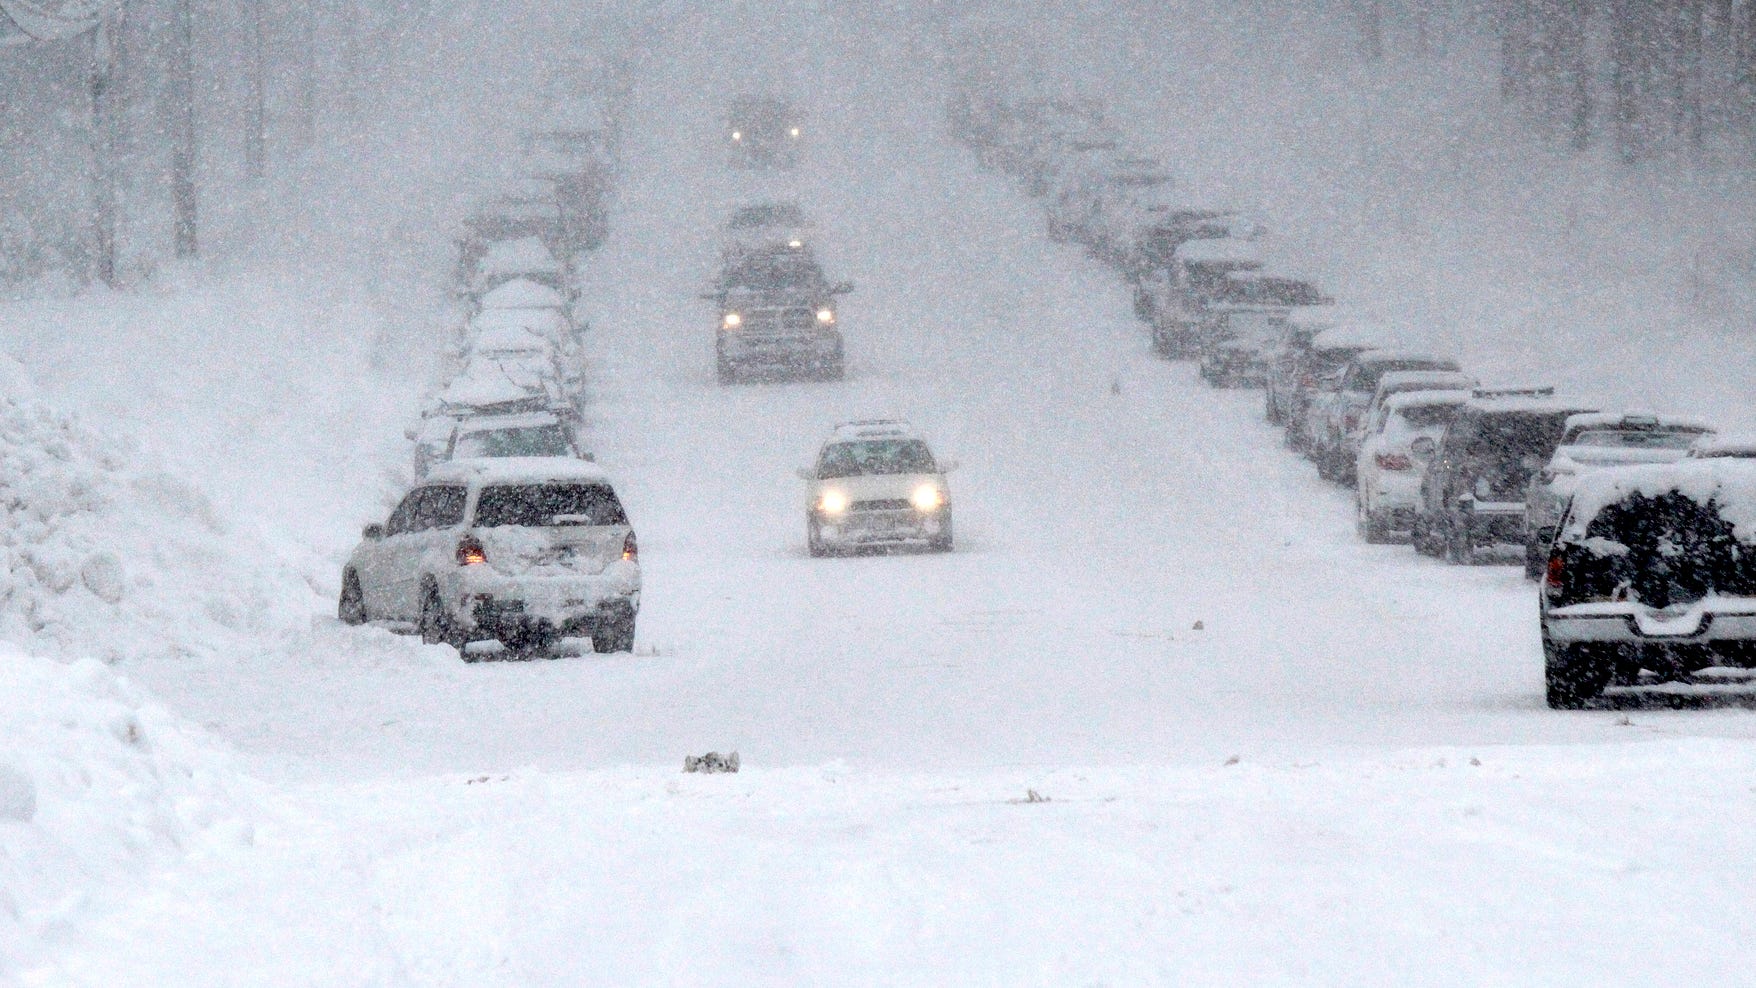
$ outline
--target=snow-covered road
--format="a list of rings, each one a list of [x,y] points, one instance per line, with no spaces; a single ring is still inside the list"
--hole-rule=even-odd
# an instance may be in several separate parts
[[[598,459],[615,475],[640,535],[647,586],[636,655],[471,665],[380,631],[321,626],[204,679],[169,664],[140,676],[173,708],[231,741],[279,791],[252,847],[199,856],[41,959],[37,984],[1244,983],[1572,982],[1595,970],[1617,980],[1713,971],[1719,944],[1748,957],[1750,881],[1725,867],[1751,854],[1753,754],[1756,722],[1742,709],[1560,715],[1542,707],[1532,591],[1512,567],[1453,568],[1353,539],[1349,507],[1261,423],[1258,394],[1201,388],[1189,367],[1151,358],[1122,288],[1100,267],[1044,238],[1039,211],[942,136],[940,82],[897,41],[818,28],[788,85],[815,97],[807,163],[786,185],[816,218],[827,269],[858,284],[842,310],[851,361],[845,384],[715,385],[706,285],[720,217],[771,179],[727,172],[712,153],[724,93],[751,84],[720,56],[741,24],[729,15],[719,31],[677,30],[639,87],[615,235],[588,270]],[[876,415],[907,416],[963,467],[951,477],[960,546],[956,554],[812,560],[804,552],[800,467],[833,421]],[[681,777],[683,755],[738,749],[742,776]]]

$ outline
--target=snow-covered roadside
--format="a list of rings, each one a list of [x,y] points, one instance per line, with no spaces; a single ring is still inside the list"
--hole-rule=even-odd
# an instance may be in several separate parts
[[[0,852],[0,978],[26,949],[40,949],[82,928],[82,912],[95,901],[126,899],[125,890],[156,868],[250,846],[262,787],[243,778],[211,739],[143,696],[131,683],[93,659],[66,664],[0,645]]]
[[[708,777],[675,775],[675,767],[550,774],[528,769],[296,792],[291,799],[323,826],[296,830],[263,829],[251,856],[198,862],[92,930],[91,938],[30,968],[26,983],[227,985],[295,983],[508,986],[600,984],[1534,984],[1711,982],[1754,961],[1751,877],[1728,864],[1756,854],[1756,753],[1745,743],[1649,740],[1584,749],[1420,749],[1359,758],[1138,769],[993,770],[970,776],[869,773],[834,764]]]

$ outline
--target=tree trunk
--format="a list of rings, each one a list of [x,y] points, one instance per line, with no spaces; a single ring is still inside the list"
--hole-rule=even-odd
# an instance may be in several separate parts
[[[120,25],[105,21],[93,33],[93,46],[89,88],[92,122],[92,159],[91,166],[94,252],[92,260],[92,275],[106,286],[115,287],[117,283],[117,161],[121,115],[116,104],[119,97],[114,87],[117,50],[121,40]]]
[[[193,79],[193,22],[190,8],[191,0],[176,0],[175,21],[171,49],[171,63],[167,81],[171,106],[171,186],[173,209],[174,249],[175,255],[184,259],[198,254],[197,220],[195,97]]]
[[[248,0],[248,27],[247,114],[244,150],[247,175],[253,181],[259,182],[266,173],[267,87],[267,63],[266,0]]]

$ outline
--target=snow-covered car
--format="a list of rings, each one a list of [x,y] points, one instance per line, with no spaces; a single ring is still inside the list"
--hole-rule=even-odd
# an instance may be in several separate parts
[[[751,252],[778,247],[801,249],[811,243],[813,231],[804,211],[795,201],[776,201],[753,204],[736,209],[726,222],[722,232],[721,251],[722,261],[730,263]]]
[[[467,660],[470,641],[496,639],[517,650],[545,648],[558,637],[589,635],[596,652],[631,651],[642,586],[635,534],[608,477],[594,464],[562,458],[458,460],[440,465],[402,499],[385,523],[369,525],[344,568],[338,615],[348,625],[378,620],[417,624],[425,641],[455,646]]]
[[[952,505],[945,474],[955,468],[955,463],[936,460],[927,443],[904,422],[896,420],[864,420],[837,425],[820,448],[815,465],[798,471],[806,483],[807,546],[812,556],[870,547],[919,546],[941,552],[953,549]]]
[[[576,394],[580,389],[582,370],[565,351],[540,330],[519,322],[491,323],[477,328],[463,356],[466,363],[492,361],[504,368],[523,367],[518,373],[546,375],[556,381],[567,394]]]
[[[1600,410],[1590,401],[1557,397],[1551,388],[1476,389],[1443,434],[1421,484],[1421,499],[1410,536],[1416,550],[1457,563],[1475,563],[1479,550],[1503,546],[1522,548],[1525,537],[1526,492],[1531,478],[1554,455],[1569,416]]]
[[[1327,393],[1339,388],[1342,370],[1357,354],[1384,347],[1385,331],[1369,324],[1342,321],[1313,335],[1307,345],[1279,355],[1270,368],[1270,401],[1281,409],[1280,415],[1288,446],[1309,456],[1313,444],[1314,410]],[[1327,314],[1321,314],[1318,319],[1328,319]]]
[[[1200,334],[1200,376],[1214,386],[1265,386],[1268,380],[1270,355],[1280,343],[1283,326],[1294,308],[1328,305],[1332,301],[1308,281],[1255,271],[1230,272],[1216,295],[1208,302],[1206,319]]]
[[[717,291],[704,296],[718,304],[719,319],[715,340],[717,374],[720,384],[736,383],[753,370],[826,381],[840,380],[844,372],[844,342],[835,298],[854,289],[850,283],[831,284],[808,248],[780,247],[751,252],[724,268]]]
[[[1417,390],[1395,394],[1378,404],[1363,433],[1355,470],[1357,532],[1364,541],[1376,544],[1392,541],[1396,533],[1412,531],[1423,476],[1446,426],[1473,393],[1465,390]]]
[[[1335,386],[1321,391],[1307,414],[1307,426],[1311,439],[1309,454],[1315,462],[1320,476],[1335,483],[1350,484],[1359,447],[1360,431],[1381,379],[1387,373],[1402,371],[1427,371],[1460,372],[1460,364],[1452,358],[1412,351],[1382,349],[1360,352],[1338,371]]]
[[[1580,477],[1546,557],[1539,601],[1547,702],[1556,709],[1578,708],[1600,695],[1606,687],[1685,678],[1706,668],[1756,668],[1756,487],[1756,465],[1746,460],[1709,458],[1604,469]]]
[[[1369,424],[1375,420],[1385,402],[1395,395],[1418,391],[1470,391],[1479,386],[1481,382],[1473,376],[1463,372],[1418,370],[1414,371],[1391,371],[1382,375],[1371,399],[1367,404],[1361,420]]]
[[[465,285],[465,291],[470,297],[478,299],[502,285],[515,280],[525,280],[543,285],[559,293],[568,290],[567,271],[547,245],[534,236],[512,240],[491,242],[485,245],[475,262]]]
[[[1143,283],[1142,289],[1149,294],[1153,351],[1164,357],[1185,357],[1196,353],[1209,318],[1208,303],[1222,294],[1229,274],[1262,269],[1261,248],[1251,241],[1227,237],[1188,240],[1177,248],[1172,263],[1161,276]]]
[[[1539,578],[1546,561],[1548,545],[1580,475],[1608,467],[1648,463],[1669,463],[1684,458],[1696,442],[1715,433],[1708,423],[1694,418],[1640,413],[1596,413],[1571,416],[1566,422],[1560,444],[1544,468],[1531,478],[1526,497],[1525,570],[1527,578]]]

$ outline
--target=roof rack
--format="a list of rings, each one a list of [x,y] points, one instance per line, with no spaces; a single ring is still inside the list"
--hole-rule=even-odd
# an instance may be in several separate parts
[[[1499,388],[1479,387],[1472,389],[1472,397],[1478,399],[1525,397],[1553,397],[1557,390],[1552,386],[1533,386],[1531,387],[1503,387]]]

